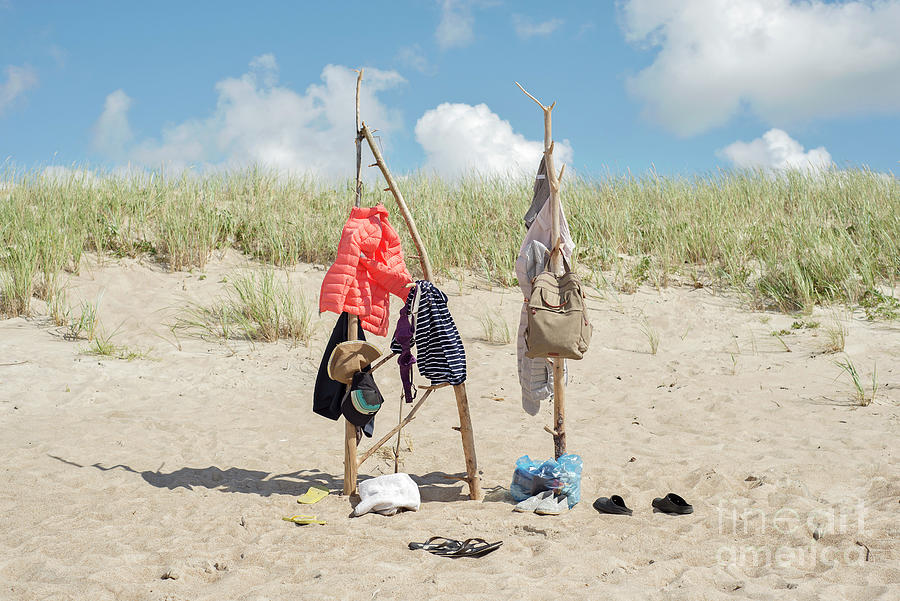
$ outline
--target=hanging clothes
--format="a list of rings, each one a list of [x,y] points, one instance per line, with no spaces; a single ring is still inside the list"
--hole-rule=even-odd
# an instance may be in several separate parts
[[[517,335],[517,353],[518,373],[522,396],[522,405],[524,410],[531,415],[536,415],[540,408],[540,402],[553,396],[553,377],[552,362],[550,358],[542,357],[530,358],[526,356],[525,332],[527,328],[527,303],[523,303]],[[543,271],[549,252],[545,245],[534,239],[526,249],[526,271],[530,289],[530,283]],[[567,384],[567,362],[563,360],[564,372],[564,380]]]
[[[346,312],[359,316],[362,328],[378,336],[387,336],[389,320],[389,293],[404,299],[407,293],[407,286],[412,280],[405,264],[399,236],[389,223],[387,209],[380,204],[373,207],[354,207],[342,232],[335,263],[330,267],[323,280],[320,292],[319,311]]]
[[[466,380],[466,361],[464,348],[459,334],[447,305],[448,297],[428,280],[419,280],[407,296],[406,305],[414,325],[413,342],[417,352],[415,360],[419,373],[429,379],[432,385],[447,383],[455,386]],[[395,339],[391,344],[391,351],[402,354],[403,350],[399,341]],[[415,306],[416,298],[418,303],[417,311]]]
[[[533,198],[530,206],[524,217],[524,221],[526,229],[530,228],[544,204],[550,196],[550,188],[549,181],[546,175],[546,157],[542,156],[534,184]]]
[[[414,342],[414,315],[411,319],[410,313],[415,313],[417,304],[414,300],[405,304],[401,311],[392,341],[392,351],[395,345],[399,350],[398,365],[400,369],[401,382],[403,387],[405,402],[410,403],[414,400],[416,393],[412,383],[412,365],[416,363],[416,359],[410,350]],[[409,294],[417,293],[417,286]]]
[[[533,279],[542,271],[551,246],[551,223],[552,217],[549,200],[549,184],[547,184],[543,203],[527,231],[515,263],[515,271],[525,300],[520,313],[520,321],[517,338],[517,352],[519,381],[522,392],[522,407],[528,414],[535,415],[539,411],[541,401],[553,396],[553,380],[551,362],[546,358],[529,358],[525,356],[526,349],[525,332],[527,325],[527,301],[531,293]],[[565,259],[569,260],[575,248],[561,202],[559,207],[561,250]],[[544,195],[544,186],[539,185],[541,175],[540,168],[535,184],[535,197],[532,203],[532,207],[540,200],[538,194]],[[545,168],[543,159],[540,167]],[[566,361],[563,370],[567,370]]]
[[[349,314],[343,311],[338,319],[327,344],[319,368],[314,388],[313,401],[313,412],[333,420],[338,420],[342,416],[341,405],[347,389],[347,385],[331,379],[328,374],[328,363],[334,349],[339,343],[347,341]],[[374,415],[362,429],[367,437],[372,437],[374,429]],[[359,321],[357,334],[358,340],[365,340],[365,335]]]

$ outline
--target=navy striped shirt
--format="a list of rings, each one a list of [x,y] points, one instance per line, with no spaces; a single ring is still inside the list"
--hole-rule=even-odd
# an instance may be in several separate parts
[[[466,361],[464,348],[459,334],[447,305],[447,296],[429,281],[421,280],[416,283],[419,291],[418,311],[415,318],[413,346],[416,350],[416,363],[419,373],[428,378],[432,385],[442,383],[459,384],[466,380]],[[416,287],[409,291],[406,303],[408,308],[415,297]],[[392,341],[391,350],[397,353],[401,352],[400,346],[396,341]]]

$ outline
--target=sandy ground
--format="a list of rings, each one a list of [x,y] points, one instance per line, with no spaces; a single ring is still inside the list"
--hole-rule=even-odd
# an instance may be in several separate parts
[[[740,299],[700,288],[641,289],[631,296],[606,292],[591,299],[594,342],[584,361],[571,362],[567,401],[568,449],[584,457],[583,502],[559,518],[514,513],[506,493],[517,457],[549,458],[551,406],[530,417],[520,408],[514,345],[483,342],[482,319],[491,314],[516,331],[520,298],[517,290],[493,288],[476,278],[442,281],[468,352],[468,392],[486,501],[468,501],[464,486],[445,477],[465,470],[452,393],[436,392],[404,432],[401,468],[421,485],[421,511],[349,518],[353,500],[341,496],[343,425],[312,414],[311,397],[316,370],[335,315],[319,315],[310,345],[222,343],[173,336],[166,326],[188,301],[207,301],[222,291],[222,277],[255,266],[232,253],[214,259],[202,273],[169,273],[150,261],[88,262],[68,286],[72,304],[101,297],[99,318],[116,343],[143,350],[147,358],[128,361],[92,356],[40,316],[0,322],[0,599],[170,600],[221,599],[791,599],[900,599],[900,467],[897,456],[900,406],[900,327],[824,310],[802,317],[749,311]],[[850,381],[823,350],[834,318],[848,327],[846,351],[869,386],[876,365],[879,389],[867,408],[853,402]],[[433,535],[505,541],[501,549],[483,558],[453,560],[406,548]],[[392,366],[376,377],[388,401],[378,418],[377,437],[396,423],[400,378]],[[305,264],[289,271],[290,283],[315,302],[324,270]],[[696,508],[690,517],[652,513],[651,500],[676,491]],[[633,517],[599,515],[590,505],[595,498],[617,493],[636,511]],[[333,492],[314,506],[299,506],[294,499],[315,483]],[[362,478],[393,472],[392,462],[378,454],[361,468]],[[328,522],[325,526],[295,526],[280,518],[307,510]],[[777,338],[770,335],[800,319],[821,323]],[[660,337],[658,352],[651,355],[645,324]]]

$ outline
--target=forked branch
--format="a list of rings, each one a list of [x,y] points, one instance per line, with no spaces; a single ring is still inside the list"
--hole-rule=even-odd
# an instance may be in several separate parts
[[[545,131],[544,140],[544,147],[545,153],[548,151],[552,152],[551,146],[552,144],[552,136],[551,117],[552,111],[555,106],[555,101],[549,105],[544,105],[536,98],[526,90],[517,82],[514,83],[519,87],[519,89],[541,107],[544,115],[544,127]]]
[[[544,149],[545,165],[549,180],[550,190],[551,234],[550,238],[551,246],[550,269],[553,273],[560,274],[563,266],[561,247],[560,224],[561,202],[559,196],[561,179],[565,170],[564,164],[558,175],[554,168],[553,157],[554,143],[552,139],[552,110],[556,103],[544,105],[522,87],[519,83],[515,82],[519,89],[540,106],[544,117]],[[554,443],[554,453],[557,458],[566,453],[564,363],[564,359],[554,358],[552,363],[554,382],[554,413],[553,428],[545,427],[545,430],[553,435]]]

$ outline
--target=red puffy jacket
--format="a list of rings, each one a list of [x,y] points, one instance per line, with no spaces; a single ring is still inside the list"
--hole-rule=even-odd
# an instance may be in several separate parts
[[[347,312],[359,316],[363,329],[379,336],[387,336],[389,322],[389,292],[405,299],[408,292],[407,286],[412,279],[405,265],[399,236],[389,223],[387,209],[380,204],[374,207],[354,207],[343,229],[335,262],[329,269],[324,278],[320,293],[319,311]]]

